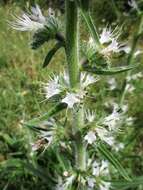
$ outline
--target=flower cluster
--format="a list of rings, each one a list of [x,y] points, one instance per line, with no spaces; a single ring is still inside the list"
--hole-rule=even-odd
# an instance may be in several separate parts
[[[102,33],[100,35],[99,40],[102,46],[102,47],[99,53],[100,53],[105,57],[107,58],[111,56],[112,53],[119,53],[120,51],[124,51],[125,53],[129,51],[126,45],[125,47],[125,44],[119,43],[118,40],[120,36],[121,32],[121,27],[120,29],[117,25],[113,31],[111,28],[112,27],[107,27],[103,28]],[[94,47],[94,42],[92,38],[90,38],[89,41],[89,47]]]
[[[45,92],[46,99],[50,99],[52,97],[61,93],[63,93],[66,95],[62,98],[61,102],[66,103],[68,107],[70,109],[74,107],[74,105],[80,103],[83,98],[84,98],[85,94],[85,89],[90,85],[98,81],[99,78],[96,78],[90,75],[85,73],[81,73],[81,82],[80,86],[81,86],[80,90],[77,92],[71,92],[70,87],[69,77],[68,76],[66,72],[63,73],[58,76],[56,76],[54,75],[48,83],[46,83],[44,88]]]
[[[113,106],[113,110],[111,114],[105,117],[104,117],[98,121],[94,122],[95,114],[94,112],[89,112],[89,110],[85,113],[85,117],[89,118],[90,121],[95,123],[93,123],[91,130],[90,129],[84,137],[85,142],[87,142],[87,144],[91,145],[97,142],[98,142],[99,139],[104,142],[110,146],[115,150],[118,151],[123,148],[124,148],[123,144],[118,142],[116,139],[116,136],[120,130],[120,128],[124,122],[127,125],[132,125],[134,118],[130,117],[127,117],[126,113],[128,109],[128,107],[127,105],[123,105],[121,111],[118,104],[113,102],[109,103],[108,101],[108,105],[106,102],[106,106],[110,106],[109,107]],[[93,127],[94,126],[96,127]]]

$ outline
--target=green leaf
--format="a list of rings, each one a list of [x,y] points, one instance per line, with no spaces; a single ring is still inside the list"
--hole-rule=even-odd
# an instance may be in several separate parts
[[[50,62],[52,58],[55,54],[63,45],[61,42],[57,42],[59,43],[56,43],[54,47],[50,50],[46,56],[46,57],[43,64],[43,68],[47,66]]]
[[[140,186],[138,185],[143,185],[143,176],[138,177],[132,178],[132,180],[130,181],[124,181],[126,180],[118,181],[108,181],[111,182],[112,186],[113,187],[117,189],[122,189],[122,190],[131,188],[135,187],[133,188]]]
[[[58,104],[52,108],[46,113],[39,117],[31,120],[23,124],[26,126],[31,128],[31,127],[39,125],[41,122],[47,120],[51,117],[63,110],[67,107],[67,104],[63,103],[60,103]]]
[[[107,69],[103,69],[95,67],[88,65],[83,65],[81,69],[84,71],[90,72],[94,74],[101,75],[112,75],[120,73],[127,71],[128,71],[137,67],[138,65],[125,66],[119,67],[114,67]]]
[[[21,169],[25,169],[29,172],[33,174],[33,175],[38,177],[44,181],[44,182],[49,184],[49,180],[48,179],[49,177],[45,171],[44,173],[44,170],[37,165],[37,167],[33,166],[32,163],[27,162],[20,159],[9,159],[0,163],[0,169],[4,170],[8,170],[12,172],[13,171],[17,171],[18,169],[21,170]]]
[[[100,143],[97,148],[98,148],[98,150],[111,164],[116,168],[123,178],[127,180],[128,181],[130,181],[131,180],[127,173],[123,167],[117,159],[112,153],[110,150],[109,151],[105,144],[101,143]]]

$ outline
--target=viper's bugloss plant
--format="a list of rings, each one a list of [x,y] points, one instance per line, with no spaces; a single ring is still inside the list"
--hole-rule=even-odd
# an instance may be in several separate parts
[[[38,5],[32,7],[31,11],[24,13],[21,17],[17,16],[15,21],[9,23],[14,29],[22,31],[30,31],[32,34],[31,48],[36,49],[52,40],[55,46],[47,53],[42,67],[47,67],[53,57],[60,48],[64,48],[66,57],[67,65],[62,73],[52,75],[49,80],[44,86],[43,90],[47,101],[55,102],[55,105],[44,114],[30,121],[25,121],[23,125],[28,127],[38,133],[38,140],[32,144],[32,151],[37,152],[44,147],[44,151],[51,151],[55,157],[55,161],[51,154],[51,161],[54,170],[50,171],[48,176],[44,170],[40,176],[45,181],[47,177],[47,186],[49,189],[64,190],[100,190],[119,189],[123,186],[132,186],[134,180],[128,171],[120,162],[117,157],[118,153],[125,147],[124,143],[119,141],[118,134],[123,130],[122,127],[125,122],[128,126],[134,122],[134,118],[127,116],[128,105],[124,104],[126,92],[134,91],[134,89],[130,81],[142,77],[142,72],[131,76],[131,70],[138,66],[135,61],[140,51],[136,51],[137,42],[142,32],[142,14],[135,0],[129,1],[129,5],[138,12],[139,22],[131,47],[127,41],[121,42],[122,26],[111,27],[107,25],[99,32],[94,22],[90,13],[90,0],[65,0],[65,25],[60,21],[50,9],[47,16],[43,15],[41,10]],[[102,114],[98,114],[98,110],[89,108],[88,101],[93,97],[91,89],[103,81],[106,75],[113,75],[122,73],[127,72],[127,76],[123,83],[123,87],[120,91],[118,101],[105,102],[105,107],[110,109],[110,115],[107,110]],[[80,15],[89,30],[89,40],[85,41],[79,38]],[[121,64],[117,68],[112,63],[115,56],[118,61],[123,53],[127,60],[125,65]],[[113,77],[107,82],[111,91],[119,87],[115,78]],[[101,99],[96,99],[95,104]],[[55,168],[54,161],[57,163]],[[63,32],[63,26],[65,29]]]

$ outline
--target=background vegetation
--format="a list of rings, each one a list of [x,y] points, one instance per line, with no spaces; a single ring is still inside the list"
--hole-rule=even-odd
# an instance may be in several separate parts
[[[38,158],[31,150],[31,144],[34,138],[33,133],[22,126],[22,122],[30,119],[42,113],[46,112],[50,105],[47,103],[43,102],[44,98],[42,91],[42,82],[46,82],[48,80],[48,76],[55,70],[60,70],[64,64],[64,59],[63,52],[59,51],[57,55],[47,69],[42,69],[43,56],[45,56],[49,45],[36,52],[30,49],[28,44],[29,34],[15,32],[8,26],[7,21],[11,19],[11,15],[16,12],[19,13],[22,8],[28,8],[30,4],[39,3],[45,12],[49,4],[57,11],[55,12],[61,11],[61,19],[64,12],[63,1],[54,2],[44,1],[6,0],[0,1],[0,91],[1,92],[0,99],[0,161],[1,165],[0,170],[0,189],[5,190],[17,189],[18,190],[47,189],[44,179],[41,182],[41,171],[43,167],[47,167],[47,176],[52,168],[51,160],[48,160],[48,155],[52,154],[49,152],[39,153]],[[122,151],[120,156],[124,166],[128,165],[133,174],[137,176],[143,176],[143,129],[143,77],[134,82],[135,89],[133,93],[127,95],[126,101],[129,105],[129,115],[136,118],[132,126],[125,126],[120,137],[125,143],[125,149]],[[95,22],[98,23],[99,28],[111,23],[114,25],[118,24],[123,25],[123,39],[127,39],[131,42],[136,26],[136,15],[130,8],[125,0],[119,0],[114,4],[106,0],[98,1],[93,1],[94,6],[91,7]],[[105,79],[104,85],[99,83],[93,90],[93,93],[101,100],[97,108],[100,107],[102,112],[106,108],[103,106],[106,101],[110,101],[110,98],[116,100],[119,88],[115,91],[108,91],[106,80],[109,78]],[[19,159],[30,160],[33,164],[38,162],[40,168],[30,168],[30,165],[21,166],[21,165],[18,161]],[[134,72],[142,71],[143,67],[142,54],[139,58],[140,65]],[[87,39],[86,32],[86,28],[83,24],[82,29],[82,34],[85,39]],[[123,74],[116,77],[120,86],[120,80],[126,76]],[[15,162],[15,157],[18,160],[13,168],[13,162]],[[142,48],[142,40],[141,38],[139,48]],[[143,187],[133,188],[134,189],[143,189]],[[103,94],[107,98],[103,100]],[[52,158],[56,160],[56,156]],[[54,45],[51,42],[50,46]]]

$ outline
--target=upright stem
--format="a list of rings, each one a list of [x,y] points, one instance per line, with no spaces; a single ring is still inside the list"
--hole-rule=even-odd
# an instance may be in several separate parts
[[[75,2],[71,2],[70,0],[66,0],[66,50],[68,66],[69,75],[71,88],[75,88],[78,86],[79,82],[79,63],[78,46],[78,35],[79,37],[78,31],[79,33],[78,26],[78,10],[76,6]]]
[[[71,89],[74,89],[78,91],[80,87],[80,79],[79,60],[79,50],[78,43],[79,31],[78,12],[78,8],[75,2],[75,1],[66,0],[66,51],[68,67],[70,83]],[[72,129],[75,133],[75,160],[77,169],[85,170],[85,149],[84,145],[82,141],[82,137],[80,133],[80,129],[83,125],[83,119],[82,114],[83,116],[83,111],[80,107],[76,113],[74,109],[72,113],[73,124]]]

